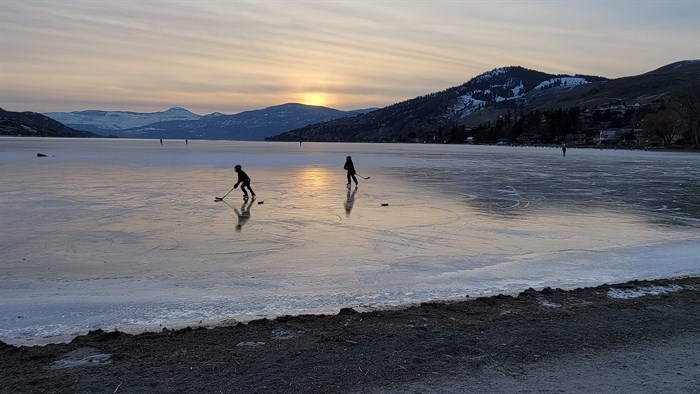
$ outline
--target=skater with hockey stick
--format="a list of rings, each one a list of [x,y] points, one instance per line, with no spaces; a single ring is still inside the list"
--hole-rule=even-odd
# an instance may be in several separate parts
[[[347,172],[347,187],[350,188],[352,182],[354,181],[356,188],[358,185],[358,181],[356,175],[366,180],[371,178],[369,177],[363,177],[358,174],[355,169],[351,156],[347,156],[344,168]]]
[[[347,187],[350,188],[352,180],[354,182],[356,186],[358,185],[358,181],[355,175],[356,175],[356,171],[351,156],[347,156],[346,161],[344,165],[344,168],[347,172]]]
[[[242,169],[241,165],[236,165],[234,168],[238,175],[238,180],[232,189],[236,189],[240,183],[243,194],[243,198],[246,199],[249,197],[248,192],[249,189],[251,196],[255,197],[256,195],[250,186],[251,181],[249,177]]]

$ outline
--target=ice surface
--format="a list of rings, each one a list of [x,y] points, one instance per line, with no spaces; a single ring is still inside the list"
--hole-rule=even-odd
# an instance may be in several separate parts
[[[10,343],[32,344],[63,340],[96,328],[130,331],[302,313],[336,313],[341,307],[374,308],[423,301],[512,292],[548,286],[566,288],[700,273],[700,158],[699,154],[579,149],[569,149],[565,158],[558,149],[456,145],[275,143],[216,141],[177,141],[137,140],[1,138],[0,147],[0,339]],[[214,202],[235,184],[234,164],[241,164],[250,177],[258,200],[243,202],[241,190],[233,190],[223,202]],[[371,178],[348,190],[342,164],[351,154],[360,175]]]

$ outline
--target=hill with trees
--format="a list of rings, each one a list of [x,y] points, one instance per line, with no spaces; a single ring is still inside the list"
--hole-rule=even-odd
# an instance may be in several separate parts
[[[580,75],[554,75],[518,67],[499,68],[480,75],[462,85],[402,102],[355,117],[320,123],[296,129],[267,139],[273,141],[292,141],[397,142],[546,144],[597,145],[604,144],[627,145],[677,145],[698,147],[700,128],[700,60],[673,63],[641,75],[614,79]]]
[[[5,136],[56,137],[75,137],[86,138],[99,137],[99,135],[89,132],[76,130],[66,126],[59,122],[44,115],[33,112],[11,112],[0,108],[0,135]]]

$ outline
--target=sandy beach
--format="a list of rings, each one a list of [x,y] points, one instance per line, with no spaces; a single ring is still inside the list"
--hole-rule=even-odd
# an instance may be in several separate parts
[[[530,289],[515,296],[501,295],[447,303],[434,302],[393,310],[361,312],[347,308],[334,315],[287,316],[210,328],[196,327],[135,335],[97,330],[66,343],[27,347],[0,344],[0,390],[4,393],[77,393],[100,392],[118,393],[185,392],[234,393],[462,393],[466,392],[491,393],[700,393],[700,276],[664,280],[640,281],[571,290],[545,288],[538,291]]]

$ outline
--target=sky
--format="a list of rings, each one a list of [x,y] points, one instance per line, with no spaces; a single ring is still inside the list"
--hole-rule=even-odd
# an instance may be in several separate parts
[[[700,59],[700,0],[442,0],[410,1],[330,0],[326,1],[268,0],[249,1],[211,0],[0,0],[0,107],[6,110],[40,112],[98,110],[154,112],[178,106],[202,115],[217,112],[228,114],[293,102],[350,110],[385,106],[459,85],[497,67],[519,66],[555,74],[583,74],[614,78],[638,75],[680,60]]]

